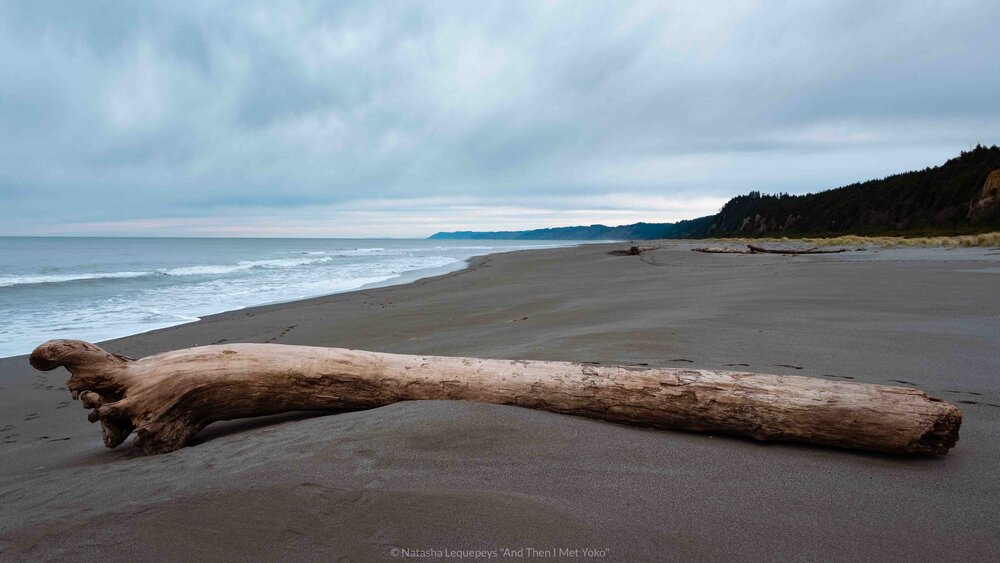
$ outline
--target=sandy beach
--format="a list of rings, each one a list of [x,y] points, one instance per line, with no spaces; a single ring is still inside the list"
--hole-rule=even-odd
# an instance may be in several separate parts
[[[147,458],[129,443],[111,451],[63,386],[67,372],[34,373],[23,356],[0,359],[0,560],[403,560],[410,551],[445,560],[508,549],[508,560],[553,559],[579,549],[577,557],[611,561],[714,560],[994,560],[1000,553],[1000,250],[895,248],[812,256],[699,254],[676,240],[640,256],[610,256],[622,243],[515,252],[477,258],[464,270],[410,283],[219,314],[194,323],[105,342],[108,351],[139,357],[179,348],[225,342],[256,342],[345,347],[387,352],[743,370],[912,386],[959,405],[965,414],[959,443],[946,458],[913,459],[792,444],[763,444],[736,438],[644,429],[513,407],[457,402],[410,402],[349,414],[298,413],[211,425],[187,449]]]

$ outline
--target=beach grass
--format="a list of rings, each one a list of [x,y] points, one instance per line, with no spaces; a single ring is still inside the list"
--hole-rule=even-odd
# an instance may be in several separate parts
[[[708,239],[714,242],[730,244],[796,243],[819,247],[844,246],[844,247],[873,245],[884,247],[1000,247],[1000,232],[991,232],[978,234],[950,236],[903,237],[889,236],[864,236],[848,235],[835,237],[815,238],[792,238],[788,237],[774,238],[740,238]]]

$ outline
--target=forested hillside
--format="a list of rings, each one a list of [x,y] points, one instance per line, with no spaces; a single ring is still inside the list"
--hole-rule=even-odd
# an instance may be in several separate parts
[[[731,199],[715,217],[706,235],[751,235],[902,234],[951,234],[1000,228],[995,213],[971,222],[968,216],[972,202],[978,195],[991,171],[1000,168],[1000,146],[976,148],[938,167],[900,174],[812,194],[792,196],[786,194],[766,195],[756,192]]]
[[[990,176],[991,172],[1000,169],[1000,146],[978,146],[939,166],[804,195],[766,194],[756,191],[732,199],[715,215],[672,223],[640,223],[615,227],[600,225],[554,228],[525,231],[437,233],[430,238],[471,239],[539,239],[562,240],[692,238],[736,236],[817,236],[850,234],[865,235],[911,235],[958,234],[1000,230],[1000,173]]]

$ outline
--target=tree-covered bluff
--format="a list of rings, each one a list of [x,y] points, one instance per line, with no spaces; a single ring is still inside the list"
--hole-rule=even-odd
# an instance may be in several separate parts
[[[777,236],[900,235],[904,236],[951,235],[1000,230],[1000,146],[978,146],[941,165],[819,192],[801,195],[766,194],[756,191],[730,199],[717,214],[673,223],[639,223],[614,227],[599,225],[552,228],[523,231],[481,232],[466,231],[434,234],[431,238],[446,239],[624,240],[633,239]]]

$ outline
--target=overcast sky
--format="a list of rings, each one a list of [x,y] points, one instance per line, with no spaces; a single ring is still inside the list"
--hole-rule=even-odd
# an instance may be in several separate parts
[[[983,1],[594,2],[250,2],[81,2],[32,0],[0,2],[0,234],[367,236],[427,236],[438,230],[518,229],[577,224],[670,221],[713,213],[730,197],[752,189],[803,193],[937,164],[976,144],[1000,143],[1000,1]]]

